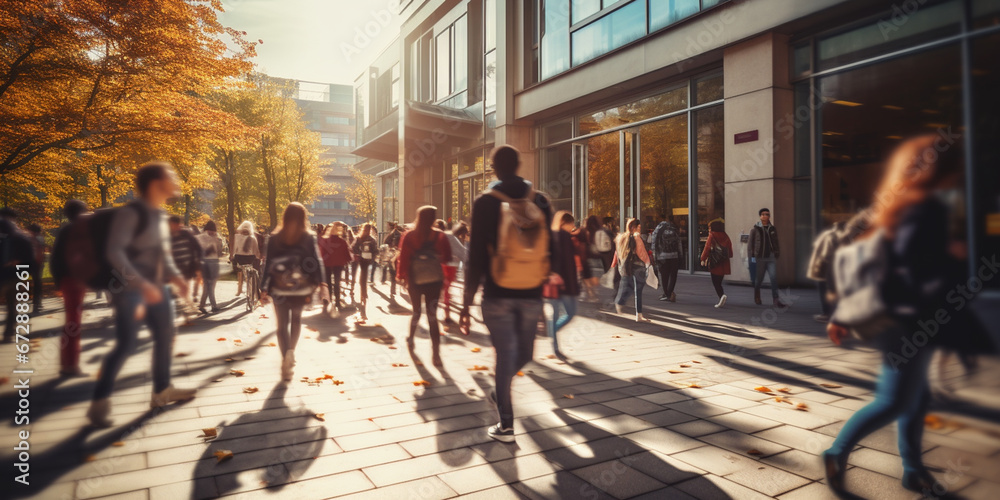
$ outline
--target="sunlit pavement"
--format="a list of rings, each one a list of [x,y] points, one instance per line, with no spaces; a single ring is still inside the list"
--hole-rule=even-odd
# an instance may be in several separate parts
[[[782,298],[793,305],[785,310],[752,305],[752,289],[728,284],[729,303],[719,311],[708,278],[681,276],[676,303],[656,301],[657,292],[646,290],[646,314],[654,323],[637,326],[628,308],[624,316],[601,313],[594,304],[581,304],[581,314],[559,336],[568,364],[553,358],[550,340],[539,334],[534,360],[514,382],[517,444],[494,443],[484,431],[497,420],[485,398],[492,383],[493,351],[481,323],[468,338],[453,331],[442,338],[443,369],[432,367],[426,328],[421,327],[412,359],[405,346],[410,306],[404,295],[395,308],[387,301],[388,286],[377,285],[370,295],[369,324],[354,326],[351,310],[333,319],[317,307],[305,313],[294,382],[281,383],[272,308],[266,307],[247,313],[242,300],[234,302],[235,282],[220,282],[218,295],[228,309],[179,328],[174,349],[173,384],[200,389],[196,400],[155,411],[149,410],[152,344],[146,331],[118,378],[113,400],[114,429],[94,431],[83,426],[95,378],[58,380],[58,330],[62,312],[58,299],[46,300],[47,312],[34,320],[30,391],[30,488],[6,486],[3,494],[51,499],[112,497],[161,499],[226,497],[477,498],[830,498],[817,454],[826,448],[850,414],[870,400],[879,357],[858,343],[846,349],[833,347],[812,315],[818,312],[815,290],[795,290]],[[932,369],[933,385],[950,399],[936,400],[925,436],[925,460],[948,491],[970,498],[995,498],[1000,484],[1000,439],[997,362],[983,359],[980,373],[966,380],[954,360]],[[847,487],[865,498],[918,498],[902,488],[894,427],[872,434],[851,456]],[[107,307],[94,307],[89,293],[81,360],[84,370],[95,375],[114,338]],[[13,381],[5,381],[0,397],[4,414],[0,441],[5,464],[17,462],[10,450],[17,445]],[[0,345],[0,368],[6,378],[15,367],[13,345]]]

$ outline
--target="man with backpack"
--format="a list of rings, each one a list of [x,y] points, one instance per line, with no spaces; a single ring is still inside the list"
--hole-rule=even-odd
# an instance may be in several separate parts
[[[136,172],[136,189],[139,200],[111,212],[110,225],[104,231],[94,230],[95,238],[106,238],[103,245],[102,262],[106,261],[113,279],[106,285],[112,296],[116,325],[116,343],[103,362],[87,418],[94,427],[109,427],[110,397],[115,379],[136,344],[139,329],[144,322],[149,327],[154,342],[152,371],[153,391],[150,407],[154,408],[195,397],[195,389],[176,389],[170,383],[170,370],[174,333],[174,309],[166,283],[172,283],[182,297],[187,295],[187,284],[174,264],[170,249],[170,235],[163,207],[168,200],[180,194],[177,178],[171,165],[159,161],[142,165]]]
[[[60,228],[56,236],[50,260],[50,271],[53,277],[56,287],[60,291],[64,304],[66,318],[60,343],[60,377],[79,377],[88,375],[79,368],[80,344],[80,338],[82,327],[83,300],[87,289],[86,284],[70,275],[63,257],[69,226],[75,222],[78,217],[88,211],[87,205],[81,200],[71,199],[66,202],[63,209],[63,213],[68,222]]]
[[[658,267],[659,276],[663,287],[663,294],[659,297],[660,301],[676,302],[676,297],[674,290],[676,285],[679,266],[683,256],[683,250],[679,230],[673,222],[673,216],[662,216],[663,221],[657,225],[651,236],[653,255]]]
[[[517,174],[520,163],[518,150],[507,145],[496,147],[490,157],[498,181],[474,201],[472,219],[463,308],[460,315],[460,326],[463,333],[468,334],[470,321],[469,310],[479,289],[483,284],[482,314],[496,352],[495,390],[489,396],[490,403],[496,405],[500,422],[488,429],[488,436],[499,441],[510,443],[514,441],[511,384],[514,376],[532,359],[535,336],[538,330],[538,324],[543,315],[542,284],[549,275],[553,257],[551,232],[552,212],[548,199]]]
[[[201,272],[203,256],[203,251],[199,242],[192,232],[182,227],[181,218],[175,214],[168,218],[170,234],[171,253],[173,260],[184,280],[190,284]],[[183,296],[183,301],[193,309],[193,301],[192,297]]]

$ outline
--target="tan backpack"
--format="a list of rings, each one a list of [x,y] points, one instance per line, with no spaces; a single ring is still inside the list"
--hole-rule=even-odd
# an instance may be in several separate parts
[[[535,191],[529,188],[525,198],[513,199],[494,189],[485,192],[501,201],[497,232],[497,242],[495,248],[490,248],[491,266],[490,271],[494,283],[503,288],[517,290],[526,290],[540,287],[550,273],[550,240],[551,234],[547,224],[545,213],[535,202]]]

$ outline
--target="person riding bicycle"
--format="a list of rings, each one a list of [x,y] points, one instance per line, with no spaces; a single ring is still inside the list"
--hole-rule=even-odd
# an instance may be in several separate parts
[[[250,265],[256,268],[261,257],[260,247],[254,233],[254,228],[252,222],[248,221],[244,221],[238,226],[232,247],[232,256],[231,261],[238,271],[238,289],[237,296],[242,295],[244,277],[242,272],[239,272],[239,267],[245,265]]]

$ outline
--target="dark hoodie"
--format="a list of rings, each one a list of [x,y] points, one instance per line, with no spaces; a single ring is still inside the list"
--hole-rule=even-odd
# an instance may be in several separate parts
[[[490,263],[489,249],[496,247],[497,231],[501,201],[494,196],[482,194],[473,203],[471,230],[465,281],[464,305],[471,305],[480,284],[484,283],[484,298],[521,298],[542,300],[542,287],[525,290],[517,290],[502,288],[494,282],[490,273]],[[523,198],[532,184],[519,177],[508,180],[491,183],[490,188],[495,189],[511,198]],[[547,228],[551,226],[553,214],[549,201],[543,193],[535,192],[535,202],[545,214]],[[550,258],[554,259],[555,253],[554,248],[550,252]],[[554,260],[550,269],[556,269]],[[554,244],[554,238],[550,238],[550,242]]]

